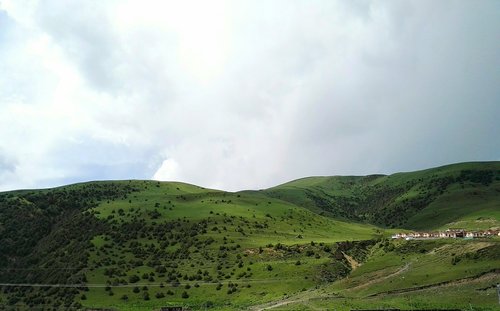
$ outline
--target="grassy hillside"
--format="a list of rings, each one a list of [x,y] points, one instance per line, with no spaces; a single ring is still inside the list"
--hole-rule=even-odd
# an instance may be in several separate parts
[[[381,227],[436,228],[452,224],[462,227],[487,228],[499,226],[499,172],[497,163],[467,163],[418,172],[360,177],[317,177],[301,179],[268,190],[231,193],[177,182],[135,181],[90,182],[51,189],[15,191],[0,193],[0,284],[0,309],[62,309],[109,308],[119,310],[157,309],[161,306],[188,306],[194,310],[230,310],[274,308],[322,308],[383,306],[406,307],[416,304],[418,291],[429,291],[438,286],[443,296],[461,306],[468,302],[488,309],[493,303],[489,300],[476,298],[492,294],[491,285],[500,278],[496,268],[500,267],[500,242],[494,239],[467,241],[448,240],[430,241],[387,241],[387,237],[399,229],[385,229]],[[440,306],[445,302],[431,291],[428,306]],[[462,294],[458,298],[451,288],[457,288]],[[427,302],[420,300],[420,307]]]
[[[41,191],[17,191],[0,194],[2,264],[0,283],[57,285],[62,287],[34,287],[4,286],[0,304],[23,309],[44,306],[64,308],[95,307],[106,307],[126,310],[167,305],[189,305],[195,308],[208,305],[223,309],[238,309],[259,301],[270,301],[321,283],[326,275],[330,281],[344,276],[350,269],[345,259],[332,257],[338,241],[366,240],[390,234],[373,226],[344,222],[321,216],[299,206],[257,193],[230,193],[179,183],[164,183],[148,181],[124,181],[81,184]]]
[[[450,165],[421,171],[389,175],[312,177],[296,180],[264,191],[267,195],[306,207],[319,214],[363,222],[367,222],[386,227],[416,229],[434,229],[455,226],[467,228],[481,228],[500,227],[500,162],[475,162]]]
[[[251,310],[318,310],[384,309],[397,308],[409,310],[414,309],[437,309],[498,310],[498,298],[496,292],[496,285],[500,279],[500,239],[486,239],[480,240],[389,241],[381,241],[374,245],[365,259],[359,261],[348,277],[286,298],[281,301],[255,306]]]

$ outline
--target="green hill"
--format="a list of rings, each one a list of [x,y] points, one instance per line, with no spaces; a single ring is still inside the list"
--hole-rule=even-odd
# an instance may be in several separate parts
[[[267,195],[303,206],[317,213],[334,217],[375,224],[383,227],[417,229],[432,229],[448,227],[479,228],[500,227],[500,162],[472,162],[445,166],[421,171],[388,175],[316,177],[299,179],[264,191]]]
[[[28,309],[41,305],[67,308],[90,307],[113,307],[121,310],[136,309],[130,306],[153,307],[162,305],[181,304],[200,306],[206,302],[223,308],[230,297],[229,309],[250,304],[255,301],[265,301],[281,298],[285,292],[293,292],[316,285],[325,270],[332,274],[332,278],[345,273],[346,265],[341,263],[334,267],[327,266],[332,260],[329,256],[333,243],[345,240],[365,240],[390,234],[370,225],[350,223],[316,215],[304,208],[257,193],[229,193],[181,183],[167,183],[148,181],[119,181],[86,183],[46,190],[14,191],[0,194],[0,281],[5,284],[51,284],[63,287],[31,287],[5,286],[0,301],[4,305]]]
[[[330,306],[341,301],[346,307],[380,305],[383,295],[391,295],[392,306],[406,306],[408,301],[398,296],[397,290],[418,290],[423,287],[464,279],[468,298],[477,287],[471,282],[478,282],[490,293],[491,275],[498,277],[498,272],[492,269],[500,266],[499,241],[495,239],[467,241],[441,240],[434,242],[420,241],[388,241],[387,237],[400,229],[383,229],[384,227],[433,228],[453,223],[465,227],[496,227],[499,222],[499,163],[466,163],[418,172],[360,177],[315,177],[302,179],[263,191],[224,192],[183,183],[129,180],[81,183],[52,189],[0,192],[0,309],[69,309],[104,308],[120,310],[158,309],[162,306],[187,306],[192,309],[237,310],[245,309],[282,308],[276,301],[285,301],[300,310],[306,302],[321,301],[318,306]],[[396,281],[392,274],[403,269],[405,281]],[[357,287],[366,280],[378,279],[363,287]],[[424,269],[431,269],[430,277],[422,277]],[[492,304],[486,299],[481,305],[486,308]]]
[[[383,240],[371,247],[367,253],[347,252],[354,265],[348,277],[294,294],[279,301],[254,306],[251,310],[314,310],[391,309],[397,308],[403,310],[449,309],[470,310],[498,310],[498,301],[496,286],[500,279],[500,239],[468,240],[415,240],[411,241],[397,240],[393,241]]]

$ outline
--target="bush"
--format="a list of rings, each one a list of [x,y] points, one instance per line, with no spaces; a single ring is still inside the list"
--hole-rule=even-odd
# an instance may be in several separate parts
[[[181,297],[185,299],[189,298],[189,294],[185,291],[184,291],[181,296]]]
[[[135,283],[139,281],[141,279],[136,275],[131,275],[129,278],[129,282],[131,283]]]
[[[214,305],[215,304],[211,301],[207,301],[205,302],[201,305],[201,306],[206,309],[208,308],[212,308]]]
[[[161,299],[159,298],[163,298],[166,296],[162,293],[164,292],[157,292],[155,295],[156,298]]]

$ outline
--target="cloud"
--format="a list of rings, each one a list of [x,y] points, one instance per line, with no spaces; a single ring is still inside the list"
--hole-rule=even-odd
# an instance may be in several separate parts
[[[153,177],[154,180],[178,180],[180,175],[179,172],[180,168],[178,162],[173,159],[165,159],[162,163],[160,167],[155,173]]]
[[[500,159],[500,142],[491,138],[500,128],[495,116],[500,115],[499,100],[498,16],[500,5],[494,1],[461,2],[456,1],[318,1],[313,4],[300,1],[147,1],[67,2],[65,1],[0,1],[0,147],[15,160],[15,167],[0,182],[0,189],[49,186],[82,180],[132,178],[174,179],[206,186],[227,189],[262,188],[294,178],[313,175],[388,173],[462,161]]]
[[[16,161],[10,157],[4,154],[4,150],[0,150],[0,177],[3,178],[7,178],[11,177],[15,175],[16,167]]]

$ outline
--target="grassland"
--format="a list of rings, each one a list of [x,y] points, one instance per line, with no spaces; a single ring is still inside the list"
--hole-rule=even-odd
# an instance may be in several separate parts
[[[500,280],[500,239],[486,239],[484,240],[446,240],[424,241],[382,241],[375,245],[366,260],[345,278],[287,298],[277,302],[256,306],[252,310],[344,310],[368,308],[373,309],[395,308],[406,309],[441,309],[498,310],[498,299],[495,286]]]
[[[144,189],[125,199],[105,202],[91,210],[100,219],[112,221],[117,218],[116,225],[125,226],[141,221],[141,225],[154,231],[159,226],[175,223],[183,227],[203,223],[203,229],[196,231],[192,238],[175,238],[164,247],[162,239],[146,234],[139,234],[136,239],[127,238],[128,244],[121,245],[108,236],[97,236],[92,241],[94,247],[90,253],[90,267],[86,275],[89,284],[102,284],[111,280],[103,274],[114,266],[127,275],[120,275],[125,280],[129,280],[133,274],[141,278],[134,287],[119,282],[112,290],[112,297],[105,288],[90,288],[85,300],[81,300],[82,305],[90,307],[112,306],[122,310],[131,310],[138,306],[189,305],[193,308],[201,306],[207,302],[222,309],[238,309],[246,307],[257,301],[271,301],[320,283],[320,273],[332,261],[330,252],[335,242],[350,240],[366,240],[390,234],[390,232],[368,225],[345,222],[317,215],[310,211],[287,202],[267,197],[261,194],[234,193],[197,189],[193,191],[185,185],[143,182]],[[137,259],[138,253],[129,246],[138,243],[134,248],[154,246],[146,252],[154,252],[161,248],[172,254],[187,248],[189,255],[176,257],[175,261],[158,259],[155,264],[147,264],[132,268],[124,264],[120,266],[119,259],[126,263]],[[147,286],[150,300],[144,300],[143,286]],[[110,258],[116,258],[116,265],[104,265]],[[177,231],[177,226],[169,229],[167,235]],[[182,298],[182,292],[188,293],[189,298]],[[136,286],[142,290],[136,293],[132,292]],[[235,292],[227,293],[231,288],[235,288]],[[129,298],[125,301],[121,298],[125,295]],[[176,276],[170,277],[174,270]],[[157,298],[163,294],[164,298]]]
[[[42,190],[28,190],[0,193],[0,282],[6,284],[47,284],[55,287],[23,287],[4,284],[0,293],[0,308],[21,309],[66,309],[109,308],[119,310],[157,309],[161,306],[185,306],[194,310],[329,309],[343,310],[372,307],[425,308],[449,306],[464,308],[469,305],[487,310],[494,308],[492,285],[499,281],[500,243],[498,239],[474,240],[390,241],[387,237],[399,230],[445,228],[449,226],[478,229],[500,227],[500,167],[498,162],[460,164],[418,172],[358,177],[314,177],[302,179],[262,191],[226,192],[183,183],[133,180],[93,182]]]
[[[468,229],[500,227],[500,211],[499,207],[500,195],[500,162],[471,162],[450,165],[421,171],[387,175],[315,177],[304,178],[265,190],[266,194],[307,208],[319,214],[354,221],[371,223],[384,227],[415,229],[437,229],[457,226]]]

